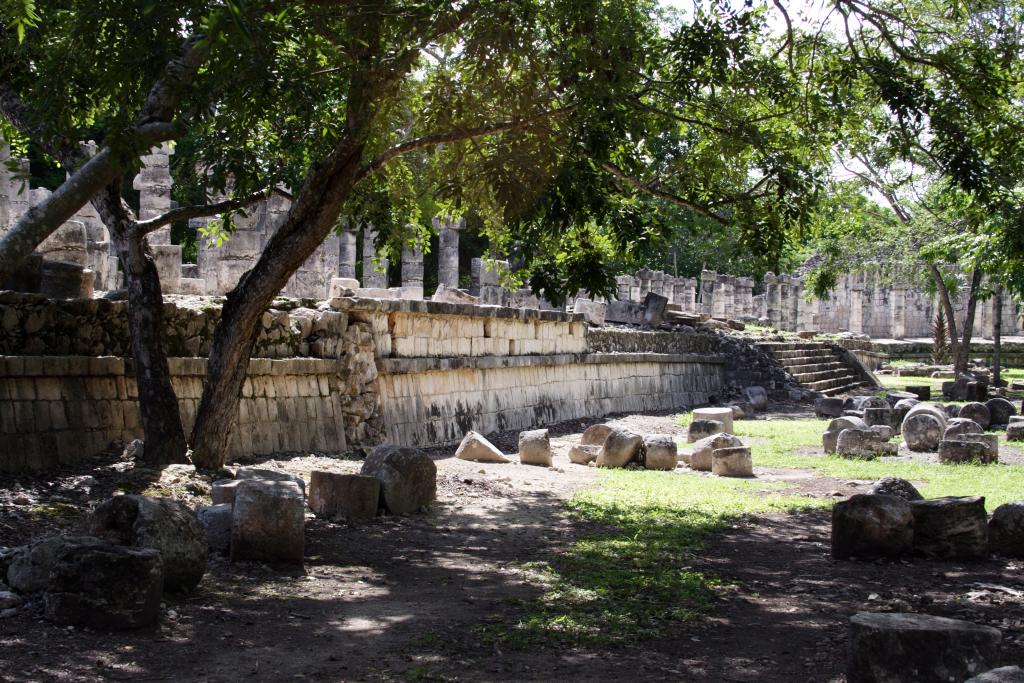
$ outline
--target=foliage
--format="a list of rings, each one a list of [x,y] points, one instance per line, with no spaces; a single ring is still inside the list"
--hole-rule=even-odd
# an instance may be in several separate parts
[[[947,326],[943,307],[938,307],[932,325],[932,348],[931,359],[933,364],[940,365],[947,363],[949,359],[949,346],[947,334]]]

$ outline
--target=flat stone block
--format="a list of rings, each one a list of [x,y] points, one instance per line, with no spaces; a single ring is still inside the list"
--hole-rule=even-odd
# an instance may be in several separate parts
[[[751,452],[747,447],[740,446],[716,449],[712,451],[711,464],[711,471],[714,475],[726,477],[748,477],[753,476]]]
[[[903,498],[892,495],[870,494],[857,494],[846,500],[837,502],[832,513],[831,546],[832,556],[837,559],[847,559],[853,557],[871,558],[882,557],[892,558],[911,553],[913,543],[913,517],[909,502]]]
[[[965,497],[946,497],[911,502],[911,510],[914,516],[914,549],[916,553],[935,559],[984,559],[988,554],[988,523],[983,496]]]
[[[340,516],[351,519],[368,519],[374,517],[377,513],[380,501],[380,482],[374,477],[352,474],[347,474],[314,470],[311,474],[309,502],[310,509],[320,517],[329,518]]]
[[[692,416],[694,421],[702,420],[717,421],[722,423],[722,427],[721,431],[730,434],[734,433],[733,418],[733,412],[731,408],[727,407],[713,407],[709,408],[699,408],[694,410]]]
[[[272,481],[255,479],[245,481],[237,488],[233,516],[231,546],[231,561],[251,560],[302,564],[304,549],[304,495],[298,485],[292,481]]]

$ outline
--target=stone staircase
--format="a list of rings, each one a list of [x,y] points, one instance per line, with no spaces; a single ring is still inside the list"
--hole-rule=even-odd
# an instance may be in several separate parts
[[[757,344],[759,348],[771,354],[794,379],[807,389],[819,392],[827,396],[834,396],[852,391],[869,385],[861,377],[857,369],[848,365],[841,354],[825,342],[801,341],[799,342],[765,342]]]

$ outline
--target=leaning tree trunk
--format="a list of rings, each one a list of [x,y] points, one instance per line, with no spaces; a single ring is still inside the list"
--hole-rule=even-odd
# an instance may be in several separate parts
[[[263,314],[294,272],[308,259],[336,225],[342,206],[356,183],[362,155],[363,144],[352,143],[341,147],[307,176],[307,180],[297,195],[285,221],[268,243],[254,267],[246,273],[228,296],[215,332],[208,365],[207,378],[190,441],[193,449],[192,460],[198,468],[210,470],[223,466],[238,413],[238,406],[251,354],[258,335]]]
[[[978,296],[982,278],[981,270],[976,270],[972,275],[967,305],[962,339],[954,359],[954,372],[956,376],[967,371],[967,367],[970,353]]]
[[[937,265],[933,263],[929,263],[929,268],[936,286],[936,290],[940,300],[940,304],[945,312],[946,322],[948,330],[950,354],[954,361],[954,366],[958,356],[960,347],[958,331],[955,314],[950,294],[940,271]]]
[[[1003,295],[1003,286],[998,284],[994,292],[993,307],[993,340],[994,346],[993,350],[992,371],[993,385],[997,387],[1002,386],[1001,373],[1001,341],[1002,319]]]

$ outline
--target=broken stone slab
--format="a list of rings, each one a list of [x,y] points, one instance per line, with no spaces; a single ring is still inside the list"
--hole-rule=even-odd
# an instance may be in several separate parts
[[[823,450],[827,453],[834,454],[836,451],[838,439],[842,431],[848,429],[868,429],[867,425],[858,417],[845,416],[835,418],[830,422],[822,436],[822,440]]]
[[[448,287],[441,283],[431,298],[431,301],[447,303],[479,305],[479,298],[471,294],[466,290]]]
[[[303,478],[297,475],[270,469],[253,467],[244,467],[238,469],[235,474],[235,479],[240,480],[290,481],[298,485],[304,497],[306,490],[306,484]]]
[[[313,470],[311,474],[310,484],[309,507],[319,517],[328,519],[340,516],[349,519],[370,519],[376,516],[379,507],[381,487],[377,478],[356,474],[351,474]]]
[[[881,438],[879,434],[871,429],[862,429],[853,428],[841,430],[836,443],[836,454],[845,457],[874,459],[882,455],[895,455],[898,449],[897,444],[891,443]]]
[[[887,495],[896,496],[908,501],[923,500],[923,497],[913,484],[905,479],[894,477],[883,477],[876,482],[868,491],[869,494]]]
[[[605,320],[609,322],[637,325],[642,325],[654,327],[659,325],[663,322],[668,299],[663,296],[650,292],[646,295],[643,303],[635,303],[630,301],[620,300],[611,301],[606,308]]]
[[[748,447],[741,446],[716,449],[712,451],[711,464],[711,473],[717,476],[728,477],[752,477],[753,473],[751,452]]]
[[[937,450],[945,429],[945,423],[941,421],[933,414],[926,412],[920,412],[915,414],[908,414],[901,426],[901,433],[908,448],[913,451],[920,452]]]
[[[593,445],[598,447],[602,446],[606,438],[613,428],[612,426],[605,424],[595,424],[587,428],[582,434],[580,444],[587,446]]]
[[[831,548],[832,556],[837,559],[845,559],[853,557],[868,558],[892,558],[909,554],[913,547],[913,516],[909,502],[900,496],[881,494],[857,494],[836,503],[832,513]]]
[[[724,433],[718,433],[695,442],[689,462],[691,469],[698,471],[711,471],[713,462],[713,451],[720,449],[742,447],[743,443],[739,438],[733,435]]]
[[[251,560],[302,564],[304,551],[304,497],[302,491],[294,481],[252,479],[244,481],[237,489],[233,513],[230,552],[231,561]]]
[[[482,435],[474,431],[468,431],[454,454],[457,459],[479,462],[494,463],[507,463],[511,462],[501,451]]]
[[[876,434],[881,441],[888,441],[894,435],[895,431],[890,425],[875,425],[870,427],[870,430]],[[894,448],[895,444],[893,444]]]
[[[36,593],[45,589],[49,580],[49,576],[59,555],[68,548],[81,545],[96,545],[104,543],[103,539],[85,535],[68,536],[54,535],[39,539],[13,552],[6,574],[6,583],[11,589],[24,594]]]
[[[592,325],[601,326],[605,323],[608,305],[607,304],[586,299],[578,298],[574,304],[573,313],[584,315],[584,320]]]
[[[906,386],[905,389],[907,393],[914,394],[918,400],[923,401],[931,400],[931,387],[926,385],[917,385],[913,386]]]
[[[731,434],[734,433],[734,415],[732,409],[727,407],[709,407],[694,409],[692,415],[694,421],[703,420],[722,422],[722,427],[719,431]]]
[[[1017,414],[1016,407],[1007,399],[998,397],[987,400],[984,405],[989,409],[990,419],[990,426],[1002,426],[1008,424],[1010,417]]]
[[[845,410],[845,400],[841,398],[829,397],[815,399],[814,405],[814,409],[816,417],[823,418],[837,418],[842,416]]]
[[[152,548],[160,553],[163,567],[164,591],[190,591],[198,585],[206,571],[208,548],[205,532],[192,510],[176,500],[135,495],[122,495],[113,497],[97,506],[90,519],[90,531],[95,535],[121,545],[137,548]]]
[[[894,408],[900,400],[918,400],[918,396],[914,393],[907,391],[892,390],[887,392],[885,398],[890,407]]]
[[[876,425],[891,426],[894,424],[894,412],[889,406],[883,407],[870,407],[864,409],[864,422],[869,428]]]
[[[222,503],[213,505],[197,507],[196,516],[205,533],[208,546],[218,552],[227,553],[230,547],[233,513],[233,504]]]
[[[1024,441],[1024,423],[1017,422],[1019,423],[1012,423],[1007,425],[1006,432],[1006,437],[1007,441]]]
[[[601,450],[601,446],[584,444],[571,446],[568,455],[570,462],[582,465],[588,465],[591,463],[595,463]]]
[[[989,541],[989,549],[995,554],[1006,557],[1024,558],[1024,501],[1015,501],[997,507],[988,523]]]
[[[698,420],[694,419],[688,426],[687,435],[688,442],[692,443],[716,434],[724,432],[724,426],[722,422],[718,420],[706,420],[702,419]]]
[[[983,431],[988,428],[991,422],[991,415],[989,409],[985,404],[978,402],[970,402],[961,406],[958,418],[970,420],[977,424]]]
[[[968,679],[965,683],[1024,683],[1024,670],[1017,666],[1007,666],[991,670],[987,672]]]
[[[230,479],[214,481],[211,487],[211,498],[213,504],[228,504],[233,505],[234,503],[237,486],[244,480]]]
[[[44,595],[44,612],[46,619],[57,624],[82,626],[102,630],[121,630],[153,626],[158,621],[164,581],[160,551],[149,548],[132,548],[101,543],[97,544],[68,546],[56,557]]]
[[[374,449],[367,457],[362,466],[361,474],[375,477],[381,482],[382,498],[386,510],[393,514],[408,514],[419,510],[434,501],[436,494],[436,466],[426,454],[416,449],[385,444]]]
[[[673,436],[665,434],[657,434],[644,436],[645,453],[644,464],[646,469],[655,470],[674,470],[678,464],[678,448]]]
[[[550,467],[552,463],[552,454],[548,429],[522,431],[518,436],[520,464],[536,465]]]
[[[938,449],[938,461],[943,464],[956,464],[972,462],[981,463],[990,463],[995,461],[987,444],[972,441],[956,439],[958,440],[944,440],[940,442]]]
[[[914,516],[914,549],[916,553],[935,559],[984,559],[988,553],[988,536],[987,517],[984,505],[984,496],[946,497],[911,502],[911,510]]]
[[[929,615],[904,613],[859,613],[850,618],[847,683],[946,683],[950,681],[962,681],[980,671],[985,671],[998,662],[999,646],[1003,637],[997,629],[964,621]]]
[[[999,451],[999,439],[997,434],[991,433],[985,433],[981,434],[973,433],[966,433],[957,438],[962,441],[968,441],[981,443],[985,445],[987,450],[986,457],[989,462],[997,462]]]
[[[623,467],[630,463],[639,461],[643,447],[643,440],[641,436],[623,428],[613,428],[608,435],[599,453],[596,463],[598,467]]]
[[[767,410],[769,402],[768,392],[763,386],[752,385],[744,388],[742,392],[744,399],[753,406],[756,411],[762,411]]]
[[[966,434],[984,434],[983,428],[974,420],[961,417],[957,417],[947,421],[947,425],[943,435],[943,439],[957,439]]]

